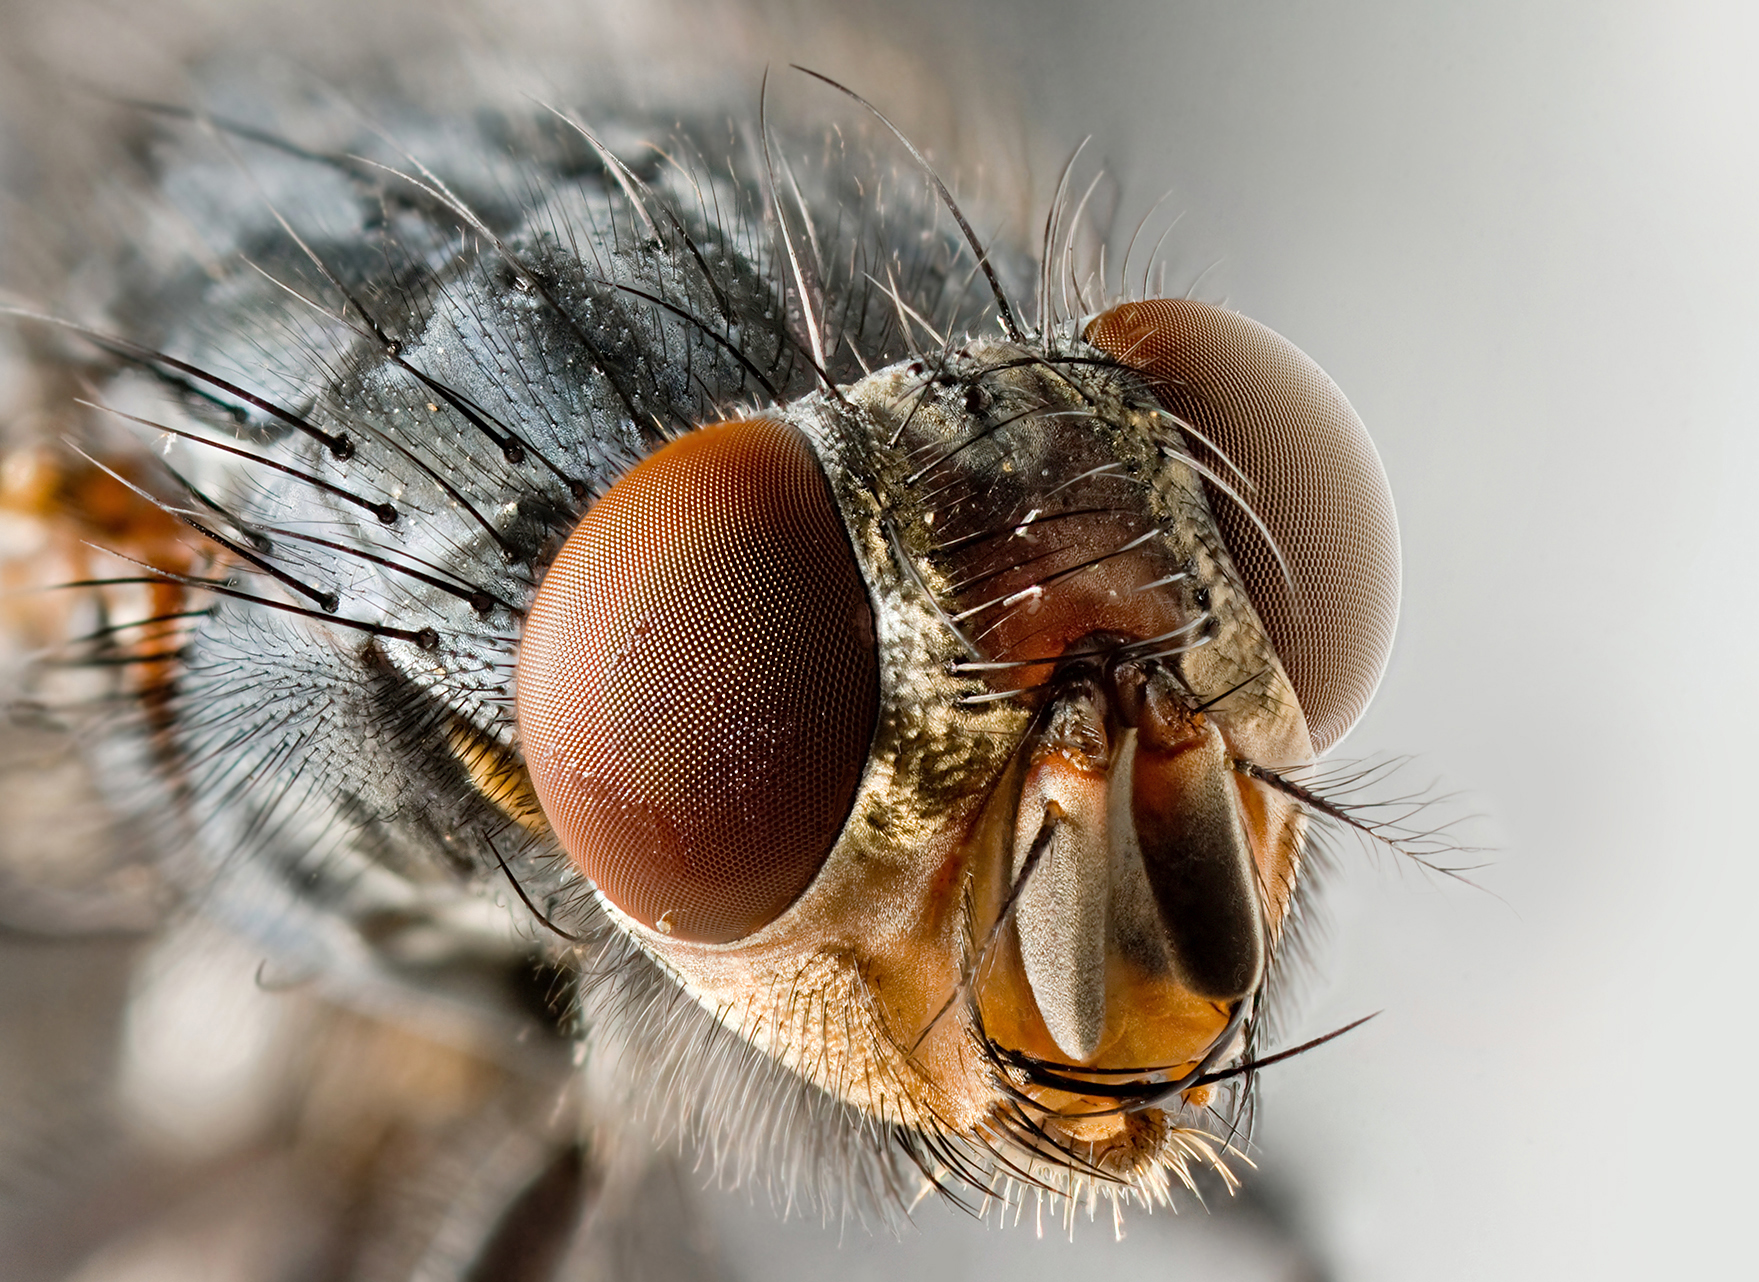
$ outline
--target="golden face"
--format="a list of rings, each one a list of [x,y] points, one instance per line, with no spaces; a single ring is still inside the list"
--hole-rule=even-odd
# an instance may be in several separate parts
[[[1372,445],[1338,389],[1287,341],[1231,312],[1185,300],[1126,301],[1087,318],[1016,320],[998,267],[986,317],[968,307],[972,248],[937,232],[934,201],[903,198],[895,172],[800,171],[801,206],[766,214],[772,176],[747,161],[688,169],[675,146],[631,169],[588,136],[503,122],[504,139],[533,149],[524,187],[481,199],[348,146],[266,149],[280,191],[313,204],[246,215],[200,197],[211,175],[190,161],[197,223],[240,253],[152,283],[138,331],[49,330],[96,346],[95,396],[162,442],[170,470],[120,447],[20,503],[145,563],[151,602],[88,648],[140,715],[104,730],[132,764],[116,795],[151,818],[191,896],[313,967],[467,1008],[493,1007],[483,976],[541,960],[578,983],[560,1027],[591,1075],[618,1076],[617,1109],[652,1102],[741,1172],[779,1147],[786,1180],[864,1186],[907,1201],[927,1189],[1161,1201],[1200,1164],[1219,1165],[1302,872],[1313,798],[1299,779],[1359,715],[1385,666],[1400,574],[1391,500]],[[819,222],[885,190],[844,247]],[[75,491],[110,494],[124,510],[107,524]]]

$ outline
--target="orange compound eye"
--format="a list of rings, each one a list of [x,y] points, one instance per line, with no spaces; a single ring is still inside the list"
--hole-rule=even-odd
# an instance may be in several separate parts
[[[1084,335],[1086,341],[1143,374],[1166,409],[1184,424],[1193,455],[1229,489],[1205,480],[1217,525],[1305,713],[1315,754],[1323,753],[1345,735],[1364,710],[1384,671],[1397,619],[1400,589],[1400,546],[1392,498],[1380,460],[1360,420],[1336,385],[1295,346],[1265,327],[1234,313],[1191,300],[1159,299],[1121,305],[1095,318]],[[1267,530],[1283,562],[1264,537]]]
[[[564,849],[607,898],[632,919],[679,939],[718,944],[740,939],[775,920],[811,882],[831,850],[852,804],[875,726],[879,698],[875,632],[867,592],[824,473],[803,434],[779,421],[759,420],[716,423],[673,441],[635,467],[590,508],[545,575],[522,632],[516,682],[517,727],[536,794]]]

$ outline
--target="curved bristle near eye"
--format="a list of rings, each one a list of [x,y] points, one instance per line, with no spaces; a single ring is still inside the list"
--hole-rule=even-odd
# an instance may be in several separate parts
[[[517,673],[518,728],[535,789],[563,846],[605,897],[640,924],[680,940],[721,944],[749,935],[778,917],[817,874],[851,806],[878,713],[878,683],[874,628],[865,588],[818,461],[801,433],[775,420],[725,422],[689,433],[639,464],[590,509],[549,568],[525,624]]]
[[[1347,400],[1325,373],[1286,339],[1245,317],[1190,299],[1157,299],[1120,305],[1093,320],[1084,339],[1144,375],[1161,404],[1179,421],[1194,457],[1229,486],[1206,481],[1218,527],[1306,714],[1316,756],[1337,744],[1365,709],[1385,668],[1397,619],[1401,575],[1399,538],[1390,489],[1372,442]]]

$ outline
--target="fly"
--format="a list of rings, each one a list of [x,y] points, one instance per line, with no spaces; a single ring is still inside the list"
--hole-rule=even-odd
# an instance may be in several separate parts
[[[1365,823],[1318,788],[1314,765],[1359,718],[1383,672],[1396,620],[1401,563],[1392,500],[1374,447],[1341,391],[1289,341],[1231,311],[1183,298],[1059,298],[1057,230],[1036,255],[981,240],[938,176],[874,111],[825,137],[761,123],[741,146],[709,118],[602,137],[567,111],[497,116],[424,156],[362,131],[322,147],[200,112],[154,108],[153,184],[211,246],[207,262],[142,265],[98,325],[12,307],[51,368],[79,372],[84,450],[49,464],[28,508],[70,548],[95,543],[124,557],[125,571],[72,574],[75,660],[114,681],[91,751],[113,767],[110,802],[140,819],[192,904],[345,999],[442,1007],[530,1033],[503,981],[517,971],[545,975],[543,1056],[507,1048],[542,1107],[529,1154],[490,1196],[480,1261],[538,1199],[560,1252],[601,1180],[608,1137],[639,1112],[693,1137],[724,1171],[827,1206],[905,1207],[936,1191],[975,1208],[1163,1204],[1207,1170],[1234,1181],[1266,1013],[1318,822]]]

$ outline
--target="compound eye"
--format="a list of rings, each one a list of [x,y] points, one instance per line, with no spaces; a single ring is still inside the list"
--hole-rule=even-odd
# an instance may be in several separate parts
[[[726,944],[773,922],[812,881],[834,844],[855,797],[874,729],[879,699],[876,639],[867,592],[825,475],[803,434],[779,421],[759,420],[717,423],[682,436],[640,463],[593,504],[546,573],[523,628],[516,674],[517,727],[535,792],[565,851],[611,903],[636,921],[682,940]]]
[[[1085,333],[1086,341],[1143,374],[1164,407],[1184,424],[1193,455],[1234,494],[1205,479],[1210,505],[1228,550],[1303,707],[1316,755],[1336,744],[1361,715],[1384,673],[1398,614],[1401,566],[1399,538],[1392,498],[1380,460],[1362,424],[1337,386],[1301,351],[1273,331],[1234,313],[1191,300],[1161,299],[1121,305],[1095,318]],[[1252,513],[1269,533],[1282,557],[1282,567]]]

